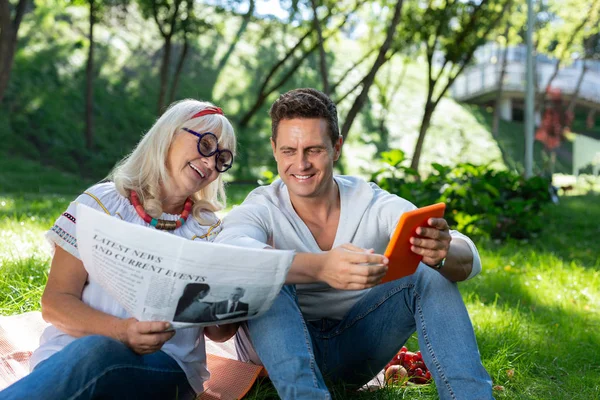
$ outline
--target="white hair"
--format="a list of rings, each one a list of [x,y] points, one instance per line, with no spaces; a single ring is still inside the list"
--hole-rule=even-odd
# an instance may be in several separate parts
[[[152,127],[142,138],[133,151],[116,165],[107,178],[115,183],[116,188],[121,195],[128,197],[131,190],[137,192],[144,208],[149,215],[155,218],[159,218],[163,212],[161,198],[161,186],[167,191],[171,182],[166,163],[169,148],[177,135],[186,133],[181,128],[187,128],[201,132],[212,132],[218,137],[219,145],[235,153],[236,142],[233,127],[225,116],[218,114],[211,114],[192,119],[193,115],[207,108],[216,107],[212,104],[191,99],[187,99],[172,104],[169,108],[155,123]],[[213,213],[224,208],[226,204],[226,196],[221,173],[215,180],[191,196],[194,203],[192,210],[193,217],[203,225],[209,225],[214,223],[214,218],[206,218],[202,216],[203,211],[209,211]]]

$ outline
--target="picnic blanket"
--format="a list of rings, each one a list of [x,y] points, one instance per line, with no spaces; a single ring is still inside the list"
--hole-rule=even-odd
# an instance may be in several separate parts
[[[42,332],[48,324],[42,318],[40,312],[28,312],[28,313],[12,316],[0,316],[0,391],[29,373],[29,359],[32,353],[39,345],[39,338]],[[262,367],[237,361],[233,339],[223,343],[216,343],[206,338],[207,364],[212,377],[205,383],[205,392],[198,396],[198,400],[230,400],[241,399],[250,389],[263,369]]]

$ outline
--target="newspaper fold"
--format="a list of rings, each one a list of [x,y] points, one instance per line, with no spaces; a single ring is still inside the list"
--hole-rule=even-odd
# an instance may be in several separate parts
[[[78,204],[77,243],[82,261],[89,275],[132,316],[139,320],[170,321],[174,328],[200,325],[204,326],[234,322],[248,319],[264,313],[271,305],[282,286],[294,256],[293,251],[251,249],[221,244],[188,240],[172,234],[125,222],[83,205]]]

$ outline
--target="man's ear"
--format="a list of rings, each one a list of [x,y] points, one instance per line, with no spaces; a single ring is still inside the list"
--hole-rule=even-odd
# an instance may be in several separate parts
[[[343,143],[343,136],[341,135],[339,135],[337,140],[335,144],[334,145],[334,161],[338,161],[339,158],[341,154],[341,151]]]

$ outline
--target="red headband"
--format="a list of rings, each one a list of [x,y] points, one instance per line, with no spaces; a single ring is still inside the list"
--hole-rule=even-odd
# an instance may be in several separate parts
[[[192,119],[207,115],[214,114],[224,115],[224,114],[221,108],[217,107],[209,107],[197,113],[190,118]]]

